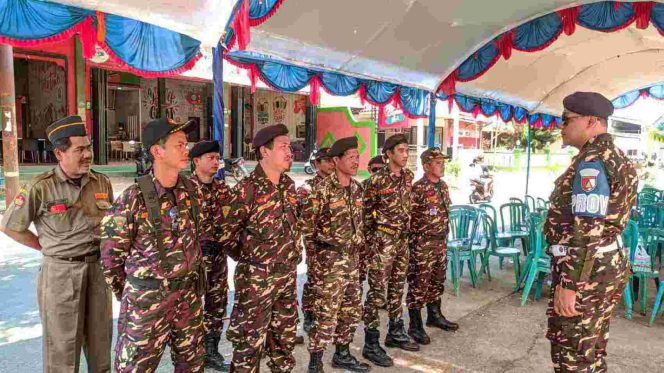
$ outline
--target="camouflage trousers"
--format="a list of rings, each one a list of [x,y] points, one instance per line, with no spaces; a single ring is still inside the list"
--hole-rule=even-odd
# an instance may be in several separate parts
[[[610,252],[597,254],[588,283],[577,292],[576,303],[576,308],[582,315],[571,317],[558,316],[553,309],[554,290],[558,282],[557,269],[553,266],[553,280],[550,297],[549,306],[547,310],[548,324],[547,338],[551,341],[551,355],[555,372],[607,372],[606,358],[610,319],[614,310],[622,295],[629,276],[629,260],[621,249]]]
[[[360,248],[358,265],[360,286],[363,287],[364,282],[367,278],[368,264],[371,252],[371,246],[372,238],[369,234],[366,237],[366,243]]]
[[[315,318],[309,337],[309,352],[315,352],[324,351],[326,347],[333,339],[336,344],[346,345],[351,343],[362,312],[361,299],[361,288],[359,282],[359,271],[357,267],[357,251],[352,255],[345,253],[348,248],[338,248],[328,247],[318,250],[316,267],[317,271],[316,276],[318,280],[316,286]]]
[[[234,280],[235,284],[235,299],[229,328],[226,333],[227,338],[233,345],[232,372],[258,372],[262,349],[265,344],[269,358],[268,365],[273,372],[289,372],[295,367],[295,360],[293,355],[298,317],[297,311],[296,266],[289,264],[277,264],[270,266],[258,266],[240,262],[236,267]]]
[[[407,277],[408,283],[408,290],[406,302],[409,309],[421,309],[427,304],[436,302],[443,294],[447,268],[447,244],[445,240],[429,240],[414,243],[410,247],[410,253],[409,268]]]
[[[218,245],[212,242],[204,242],[202,245],[203,259],[207,282],[204,297],[204,325],[205,333],[221,333],[223,329],[223,319],[226,309],[228,294],[227,265],[226,256]]]
[[[159,364],[166,344],[170,346],[171,356],[176,372],[202,372],[204,360],[202,305],[201,297],[196,292],[194,288],[175,291],[161,289],[142,289],[127,281],[123,292],[118,323],[118,338],[115,348],[115,372],[154,372]]]
[[[387,288],[387,307],[390,318],[399,319],[403,316],[402,301],[408,266],[409,256],[407,237],[389,234],[381,231],[376,231],[373,236],[372,250],[368,265],[368,278],[369,288],[364,305],[363,320],[366,327],[371,328],[379,328],[380,321],[378,313]]]
[[[316,271],[314,267],[316,265],[315,260],[315,249],[306,247],[305,247],[307,270],[307,281],[303,287],[302,300],[301,304],[303,312],[314,312],[315,299],[315,295]]]

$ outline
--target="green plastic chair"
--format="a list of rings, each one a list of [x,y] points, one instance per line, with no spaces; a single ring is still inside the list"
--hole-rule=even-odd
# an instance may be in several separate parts
[[[650,327],[654,322],[657,315],[660,314],[660,315],[664,314],[664,306],[662,303],[662,299],[664,296],[664,281],[660,281],[657,294],[656,296],[654,305],[649,322]]]
[[[633,262],[638,243],[639,231],[637,223],[633,220],[629,220],[622,234],[623,244],[628,250],[630,263]],[[626,318],[631,321],[633,312],[633,307],[632,282],[633,275],[631,275],[627,283],[623,296],[626,312]]]
[[[531,195],[526,195],[525,198],[525,203],[527,207],[529,212],[535,212],[537,208],[536,202],[534,197],[530,196]]]
[[[476,237],[478,228],[479,210],[471,206],[464,206],[453,206],[450,210],[449,222],[450,232],[448,238],[448,261],[450,269],[450,275],[456,296],[459,296],[460,292],[459,282],[462,271],[462,266],[465,261],[468,264],[472,286],[475,287],[477,282],[476,258],[473,254],[472,250]]]
[[[520,198],[514,197],[510,197],[509,200],[510,203],[518,203],[523,204],[523,202]]]
[[[538,197],[536,200],[536,205],[537,209],[548,209],[549,205],[549,202],[546,200],[542,198]]]
[[[488,251],[488,255],[483,256],[479,273],[487,273],[489,279],[491,279],[489,260],[490,256],[498,257],[500,261],[505,258],[511,258],[514,263],[515,285],[514,290],[518,289],[519,281],[521,270],[521,262],[520,258],[521,254],[520,250],[514,247],[499,246],[495,234],[495,223],[491,216],[485,213],[484,212],[481,216],[483,230]]]
[[[545,276],[551,273],[551,258],[545,253],[545,241],[543,237],[543,223],[544,219],[538,214],[531,215],[530,231],[531,235],[531,254],[528,262],[524,289],[521,298],[521,307],[527,303],[528,296],[536,280],[537,282],[535,289],[534,300],[541,298],[541,292]]]
[[[509,241],[510,245],[508,246],[514,246],[514,242],[518,239],[521,240],[524,255],[528,255],[528,237],[529,233],[528,224],[528,209],[525,204],[516,202],[510,202],[500,206],[501,233],[497,234],[497,238],[500,242],[502,240]]]

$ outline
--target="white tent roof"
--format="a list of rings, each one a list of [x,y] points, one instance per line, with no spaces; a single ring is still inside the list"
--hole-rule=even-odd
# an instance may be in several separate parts
[[[318,67],[353,75],[435,91],[443,79],[476,50],[500,34],[534,18],[562,9],[597,1],[549,0],[444,0],[285,0],[278,11],[263,24],[252,29],[248,50],[281,58],[303,66]],[[545,50],[533,53],[513,51],[510,61],[501,60],[481,78],[465,83],[457,83],[457,92],[474,96],[491,98],[524,107],[528,110],[560,115],[562,97],[576,90],[597,90],[612,98],[631,90],[661,81],[664,71],[664,39],[652,26],[640,31],[633,26],[619,32],[603,33],[578,27],[572,36],[563,35]],[[221,36],[236,0],[57,0],[62,3],[126,16],[162,26],[194,37],[207,46],[215,45]]]

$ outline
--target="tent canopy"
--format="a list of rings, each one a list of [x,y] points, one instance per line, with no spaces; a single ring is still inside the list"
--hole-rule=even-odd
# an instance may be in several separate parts
[[[471,97],[486,98],[520,107],[531,113],[560,115],[562,97],[576,90],[596,90],[611,98],[661,81],[664,65],[664,42],[658,22],[664,23],[664,4],[634,1],[612,2],[561,0],[506,0],[495,2],[476,0],[333,0],[264,0],[259,2],[251,0],[252,7],[259,3],[276,9],[268,19],[252,28],[247,51],[267,55],[303,67],[333,71],[359,78],[392,83],[433,92],[443,88],[446,78],[467,72],[456,81],[456,92]],[[224,33],[237,0],[149,0],[138,2],[131,0],[58,0],[57,2],[124,16],[164,27],[200,40],[203,46],[214,46]],[[577,8],[572,24],[577,23],[575,31],[567,33],[563,12],[577,7],[591,5],[598,7]],[[504,35],[514,34],[510,42],[508,57],[498,46]],[[645,27],[634,26],[646,14]]]

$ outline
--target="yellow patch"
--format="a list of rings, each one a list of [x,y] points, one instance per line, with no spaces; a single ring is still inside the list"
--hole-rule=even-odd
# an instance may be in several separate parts
[[[223,206],[222,209],[222,213],[224,218],[226,218],[228,215],[231,209],[231,206]]]

